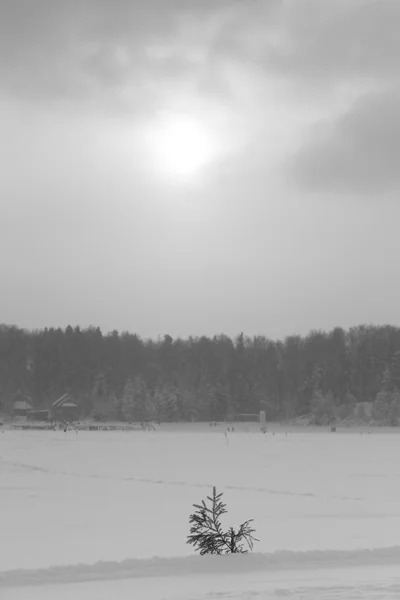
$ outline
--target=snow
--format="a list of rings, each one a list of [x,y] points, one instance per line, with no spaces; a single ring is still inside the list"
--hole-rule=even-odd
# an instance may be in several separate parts
[[[70,599],[132,598],[135,594],[143,600],[210,598],[389,598],[400,597],[400,575],[396,567],[400,560],[400,470],[400,435],[390,430],[355,431],[295,430],[276,429],[275,433],[262,434],[256,425],[239,426],[235,432],[224,435],[224,427],[210,428],[206,425],[182,426],[162,425],[158,431],[100,432],[7,431],[0,435],[0,595],[3,600]],[[227,503],[226,526],[253,517],[258,542],[252,555],[227,557],[198,557],[186,542],[191,505],[208,495],[215,484]]]

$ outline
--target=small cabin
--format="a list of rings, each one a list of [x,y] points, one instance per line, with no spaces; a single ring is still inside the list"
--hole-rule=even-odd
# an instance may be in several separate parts
[[[12,413],[13,417],[26,417],[28,412],[33,409],[31,398],[27,395],[18,391],[13,400]]]
[[[52,405],[51,415],[53,420],[71,422],[79,420],[79,407],[74,401],[70,394],[66,393],[55,401]]]

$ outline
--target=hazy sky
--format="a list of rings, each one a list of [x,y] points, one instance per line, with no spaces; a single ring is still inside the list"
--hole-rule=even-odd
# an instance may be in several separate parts
[[[97,324],[104,330],[130,330],[148,338],[163,335],[263,334],[275,338],[316,329],[373,322],[399,324],[400,276],[400,0],[29,0],[1,0],[0,5],[0,266],[1,288],[0,321],[30,328]]]

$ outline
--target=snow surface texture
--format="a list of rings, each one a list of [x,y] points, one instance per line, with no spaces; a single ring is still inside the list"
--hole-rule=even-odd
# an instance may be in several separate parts
[[[181,428],[163,425],[157,432],[26,432],[8,431],[0,435],[0,597],[5,600],[123,599],[137,597],[141,600],[287,598],[327,599],[334,598],[400,598],[400,466],[400,436],[389,431],[353,432],[290,431],[287,435],[284,429],[263,435],[256,425],[240,426],[226,439],[223,426],[211,429],[207,425]],[[224,524],[235,525],[248,518],[255,518],[256,535],[260,540],[252,555],[223,557],[193,557],[193,549],[185,543],[192,504],[209,494],[213,485],[223,492],[228,509]]]

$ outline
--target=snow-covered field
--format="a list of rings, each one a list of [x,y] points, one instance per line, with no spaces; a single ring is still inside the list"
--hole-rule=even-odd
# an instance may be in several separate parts
[[[0,597],[4,600],[92,600],[121,599],[160,600],[280,598],[328,599],[333,598],[400,598],[400,444],[400,434],[393,431],[341,431],[335,432],[279,429],[264,436],[256,425],[242,426],[225,438],[223,426],[163,426],[156,432],[101,432],[5,431],[0,437]],[[198,557],[186,543],[191,506],[209,494],[213,485],[223,492],[228,508],[225,523],[235,525],[248,518],[255,518],[256,536],[260,539],[252,555],[225,557]]]

